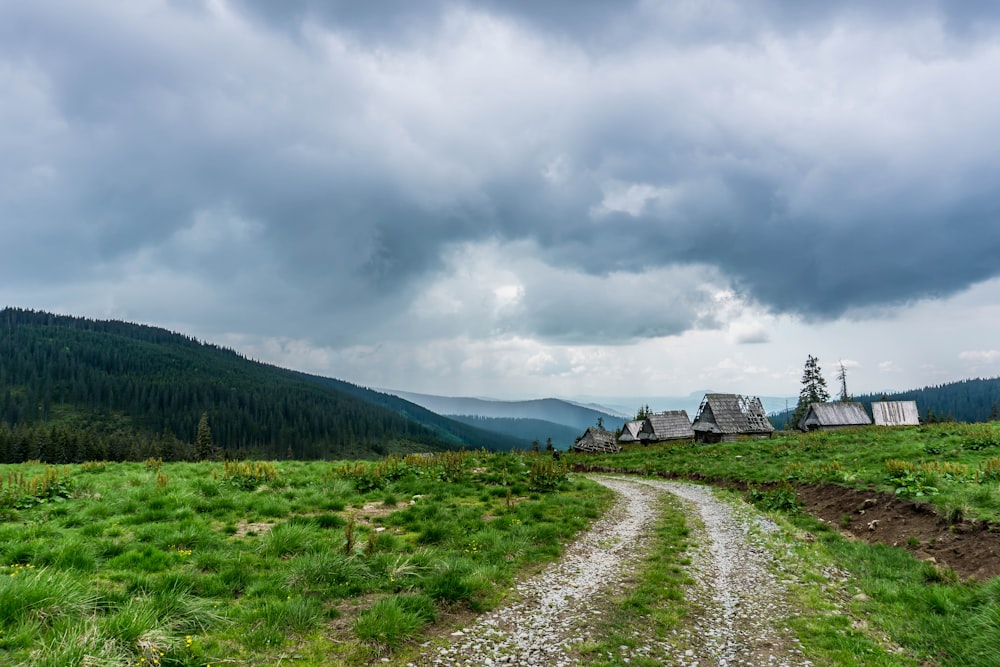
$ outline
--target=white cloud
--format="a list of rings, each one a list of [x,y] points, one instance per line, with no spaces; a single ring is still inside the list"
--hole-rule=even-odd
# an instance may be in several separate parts
[[[729,341],[736,344],[760,344],[770,342],[770,336],[766,327],[761,321],[741,321],[733,322],[729,328]]]
[[[612,181],[602,187],[603,197],[600,204],[591,207],[590,212],[592,217],[598,218],[613,213],[625,213],[633,217],[638,217],[644,213],[648,205],[668,206],[676,194],[671,188],[654,186],[646,183],[627,183]]]
[[[972,362],[986,364],[993,364],[1000,360],[1000,350],[975,350],[963,351],[958,354],[959,359]]]

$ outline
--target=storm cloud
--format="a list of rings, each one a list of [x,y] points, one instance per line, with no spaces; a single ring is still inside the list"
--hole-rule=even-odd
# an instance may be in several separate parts
[[[202,331],[302,339],[333,347],[422,338],[516,336],[559,344],[622,344],[703,330],[728,330],[739,343],[767,343],[770,334],[754,322],[736,322],[746,309],[818,322],[954,295],[1000,275],[1000,169],[992,139],[1000,134],[1000,97],[990,83],[1000,69],[1000,12],[993,3],[904,2],[823,4],[770,0],[751,2],[349,2],[229,0],[0,3],[0,227],[8,250],[0,269],[1,297],[11,304],[169,323],[199,322]]]

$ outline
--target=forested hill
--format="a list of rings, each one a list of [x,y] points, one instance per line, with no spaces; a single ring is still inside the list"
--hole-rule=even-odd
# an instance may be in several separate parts
[[[157,455],[169,459],[188,458],[201,413],[207,413],[213,441],[219,454],[301,459],[370,457],[392,452],[467,447],[498,449],[525,448],[530,443],[463,425],[395,397],[327,378],[300,373],[249,360],[235,352],[158,328],[117,321],[100,321],[11,308],[0,310],[0,463],[34,459],[64,462],[102,458],[121,460]]]
[[[891,401],[915,400],[921,420],[925,422],[946,421],[957,421],[971,423],[989,421],[1000,417],[1000,377],[989,379],[971,379],[899,392],[866,394],[853,397],[853,400],[863,403],[870,416],[871,403],[885,399]],[[785,424],[785,413],[782,411],[771,416],[771,421],[778,429]]]
[[[889,394],[873,394],[859,396],[854,399],[862,402],[867,406],[871,402],[880,400],[883,395],[893,401],[912,400],[916,401],[921,420],[930,422],[939,421],[983,422],[1000,417],[1000,378],[984,379],[977,378]]]

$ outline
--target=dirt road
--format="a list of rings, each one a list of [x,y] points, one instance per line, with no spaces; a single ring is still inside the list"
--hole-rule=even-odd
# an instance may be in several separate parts
[[[473,666],[490,665],[557,666],[581,664],[572,647],[591,639],[589,622],[597,611],[591,600],[620,589],[625,574],[639,565],[636,561],[650,535],[665,492],[682,499],[692,528],[691,575],[696,583],[685,593],[695,611],[670,642],[646,642],[632,650],[634,658],[646,657],[667,665],[809,665],[781,621],[789,614],[785,604],[785,584],[779,583],[767,567],[772,558],[761,535],[778,528],[747,506],[734,506],[715,497],[709,488],[686,483],[594,476],[594,480],[618,492],[613,508],[567,550],[563,558],[536,576],[518,585],[514,601],[479,618],[473,625],[457,632],[449,646],[436,649],[409,665]]]

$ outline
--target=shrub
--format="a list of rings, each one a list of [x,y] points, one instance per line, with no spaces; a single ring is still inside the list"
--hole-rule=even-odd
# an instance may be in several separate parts
[[[549,457],[537,457],[532,461],[528,476],[528,483],[531,491],[539,492],[552,491],[558,488],[567,478],[567,471],[565,463],[558,462]]]
[[[0,477],[0,508],[27,509],[41,503],[50,502],[62,502],[71,497],[73,486],[68,467],[62,471],[57,467],[46,466],[42,474],[27,478],[21,473],[9,473],[4,484],[4,480]]]
[[[919,497],[938,494],[939,490],[935,485],[936,477],[931,471],[920,465],[896,459],[890,459],[885,462],[885,467],[887,472],[886,481],[895,487],[895,494],[910,497]]]
[[[980,469],[979,478],[981,483],[985,483],[1000,482],[1000,458],[991,458],[983,463]]]
[[[279,479],[279,475],[274,465],[268,462],[247,462],[225,461],[223,472],[223,479],[229,484],[245,490],[253,490],[264,484],[272,484]]]
[[[980,450],[1000,446],[1000,434],[989,424],[977,424],[965,426],[965,437],[963,441],[964,448],[970,450]]]
[[[799,511],[801,506],[793,486],[786,482],[782,482],[770,489],[764,490],[752,485],[746,493],[747,500],[759,508],[768,511],[778,511],[790,513],[795,513]]]

